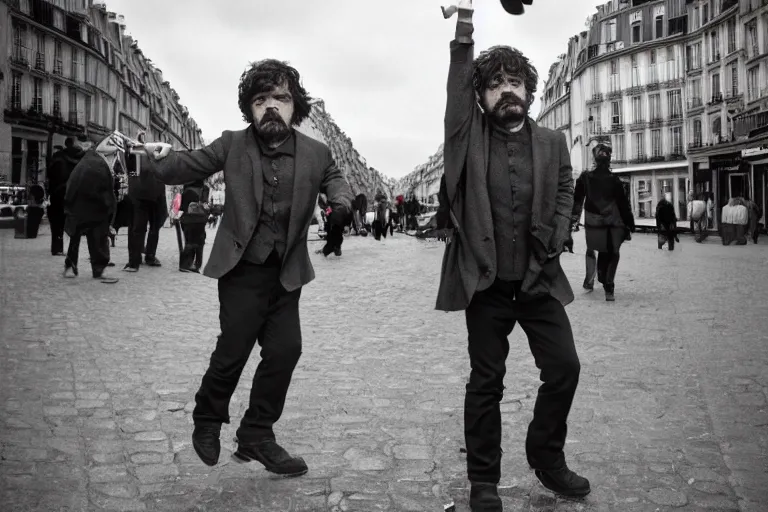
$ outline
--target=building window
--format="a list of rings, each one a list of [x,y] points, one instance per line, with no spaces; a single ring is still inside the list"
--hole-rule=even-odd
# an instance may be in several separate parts
[[[720,77],[719,73],[716,73],[711,76],[711,92],[712,96],[711,101],[713,102],[718,101],[722,99],[722,93],[720,81]]]
[[[650,120],[651,122],[658,121],[662,120],[661,106],[660,99],[660,94],[649,94],[649,102]]]
[[[601,133],[601,109],[599,105],[598,106],[590,107],[589,110],[589,124],[590,134],[597,134]]]
[[[686,51],[686,68],[688,71],[700,69],[701,67],[701,43],[697,43],[692,45],[687,46]]]
[[[614,101],[611,103],[612,113],[612,123],[611,121],[612,126],[618,126],[622,125],[622,110],[620,101]]]
[[[11,94],[10,101],[12,110],[21,110],[22,108],[21,88],[22,76],[20,73],[14,71],[12,74],[11,90]]]
[[[757,29],[756,20],[753,19],[745,25],[745,33],[747,54],[749,59],[756,57],[759,53],[758,36]]]
[[[726,25],[727,35],[727,54],[733,53],[736,49],[736,21],[735,17],[728,20]]]
[[[625,134],[614,134],[613,137],[613,152],[614,160],[617,161],[622,162],[626,161],[626,157]]]
[[[649,81],[647,82],[652,83],[658,83],[659,80],[657,66],[657,49],[652,49],[650,53]]]
[[[37,41],[36,57],[35,62],[35,68],[40,70],[45,71],[45,34],[42,32],[38,32],[36,37]]]
[[[634,44],[639,43],[643,42],[642,41],[641,23],[637,23],[632,25],[631,29],[632,39],[632,43]]]
[[[33,97],[32,108],[35,112],[39,113],[43,113],[42,87],[42,80],[39,78],[33,78]]]
[[[715,116],[712,121],[712,139],[713,143],[721,142],[722,138],[721,128],[722,128],[721,124],[721,120],[720,116]]]
[[[644,140],[644,132],[633,133],[632,138],[633,147],[632,149],[633,155],[633,159],[638,161],[642,161],[645,159]]]
[[[633,54],[631,57],[631,82],[630,87],[638,87],[641,85],[640,76],[638,65],[637,55]]]
[[[13,60],[23,65],[27,65],[29,62],[29,58],[27,44],[27,38],[26,27],[18,24],[14,24],[13,31]]]
[[[661,129],[655,129],[651,131],[651,149],[652,157],[658,157],[662,156],[662,146]]]
[[[759,88],[758,84],[759,72],[759,64],[747,70],[747,91],[748,101],[752,101],[756,100],[759,96]]]
[[[632,99],[632,107],[633,123],[641,123],[645,120],[643,119],[642,98],[639,96],[633,96]]]
[[[702,106],[701,80],[702,79],[698,78],[688,80],[689,108],[694,108]]]
[[[739,77],[738,68],[736,62],[730,66],[730,90],[726,92],[728,92],[730,97],[736,97],[739,93]]]
[[[70,73],[70,78],[75,81],[79,81],[79,75],[78,71],[79,65],[79,49],[72,47],[72,57]]]
[[[76,124],[78,123],[77,108],[77,89],[73,87],[69,87],[69,122]]]
[[[618,59],[614,59],[610,61],[609,92],[616,92],[621,90],[621,86],[620,82],[619,71]]]
[[[717,31],[713,31],[710,35],[710,58],[712,61],[716,61],[720,59],[720,54],[719,39]]]
[[[54,47],[54,64],[53,73],[58,75],[62,75],[63,62],[62,61],[62,45],[61,41],[57,40],[56,39]]]
[[[684,153],[683,149],[682,126],[678,126],[670,128],[671,155],[683,155]]]
[[[643,218],[652,218],[654,213],[651,207],[652,205],[652,182],[649,178],[645,180],[638,180],[638,217]]]
[[[702,124],[700,119],[693,119],[693,143],[694,147],[702,147]]]
[[[85,117],[86,123],[92,122],[93,120],[91,116],[92,116],[92,99],[90,95],[86,95],[85,100]]]
[[[53,115],[56,117],[61,117],[61,84],[54,84],[53,89]]]
[[[709,6],[710,5],[706,4],[702,7],[702,25],[703,25],[709,22]]]
[[[678,119],[682,118],[682,113],[681,92],[678,88],[677,90],[667,91],[668,101],[668,110],[670,119]]]
[[[616,28],[617,24],[615,17],[604,24],[604,42],[608,43],[616,40]]]
[[[658,39],[663,37],[664,35],[663,27],[664,27],[663,17],[664,16],[660,15],[655,17],[655,38]]]

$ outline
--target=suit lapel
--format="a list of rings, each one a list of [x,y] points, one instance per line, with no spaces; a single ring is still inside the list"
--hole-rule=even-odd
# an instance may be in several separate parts
[[[294,131],[296,144],[295,148],[294,169],[292,203],[289,220],[286,246],[289,250],[296,241],[299,233],[299,229],[303,227],[301,224],[301,217],[311,202],[311,198],[307,196],[306,191],[310,190],[309,184],[311,175],[311,156],[309,153],[310,149],[306,142],[305,136],[298,131]]]
[[[236,185],[244,192],[252,189],[254,200],[250,200],[246,201],[247,207],[249,209],[247,219],[253,219],[254,225],[258,222],[258,217],[260,213],[263,196],[263,173],[261,156],[261,152],[250,127],[242,132],[244,138],[243,142],[245,146],[246,152],[251,161],[251,167],[245,166],[244,169],[250,169],[250,177],[245,173],[238,177],[238,182]]]

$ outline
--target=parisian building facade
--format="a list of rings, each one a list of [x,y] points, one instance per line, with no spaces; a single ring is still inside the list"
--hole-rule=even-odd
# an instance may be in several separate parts
[[[592,141],[609,138],[613,146],[613,171],[621,177],[630,196],[634,215],[640,219],[654,217],[657,202],[671,192],[679,220],[687,220],[686,206],[689,193],[710,193],[718,213],[712,228],[717,228],[721,208],[733,197],[747,197],[756,201],[765,213],[768,154],[768,66],[768,0],[612,0],[599,7],[590,20],[587,30],[569,39],[567,51],[551,66],[543,94],[539,123],[564,132],[569,143],[575,176],[594,165],[589,147]]]
[[[139,130],[146,130],[148,140],[168,142],[176,149],[193,149],[202,147],[201,131],[184,106],[179,103],[179,96],[130,36],[126,35],[123,17],[107,10],[106,3],[92,0],[0,0],[0,91],[0,183],[23,185],[45,181],[46,161],[57,146],[63,146],[67,137],[76,138],[83,147],[97,142],[115,129],[134,137]]]

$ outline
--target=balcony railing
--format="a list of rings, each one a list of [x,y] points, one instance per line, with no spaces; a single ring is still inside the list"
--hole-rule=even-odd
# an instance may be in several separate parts
[[[644,120],[640,119],[635,119],[630,125],[630,130],[638,130],[646,128],[646,123]]]
[[[694,140],[693,142],[688,143],[688,149],[692,149],[699,148],[703,147],[703,144],[701,140],[699,138],[698,140]]]
[[[35,69],[42,71],[45,71],[45,57],[44,53],[38,51],[37,53],[36,51],[35,65]]]
[[[723,94],[721,93],[717,93],[712,95],[711,99],[708,105],[714,105],[719,104],[723,102]]]
[[[629,163],[635,164],[636,163],[645,163],[649,160],[648,159],[647,155],[643,152],[636,152],[633,157],[629,160]]]
[[[41,114],[43,113],[43,105],[41,96],[36,98],[34,98],[30,107],[30,110],[36,113]]]
[[[11,56],[11,61],[16,64],[27,66],[29,65],[30,55],[30,49],[20,45],[14,45]]]
[[[736,137],[747,136],[751,131],[768,126],[768,111],[762,111],[749,114],[743,114],[739,116],[735,116],[733,119],[734,125],[734,133]]]
[[[63,63],[61,59],[59,59],[54,61],[53,73],[60,76],[63,75]]]

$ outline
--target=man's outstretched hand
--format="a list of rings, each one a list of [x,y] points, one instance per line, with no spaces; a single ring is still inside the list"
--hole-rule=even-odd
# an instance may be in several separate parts
[[[146,133],[144,131],[140,131],[137,136],[137,139],[140,143],[133,146],[133,150],[138,150],[144,152],[147,156],[151,156],[155,160],[160,160],[168,156],[173,147],[169,144],[161,142],[151,142],[145,143],[144,141]]]

